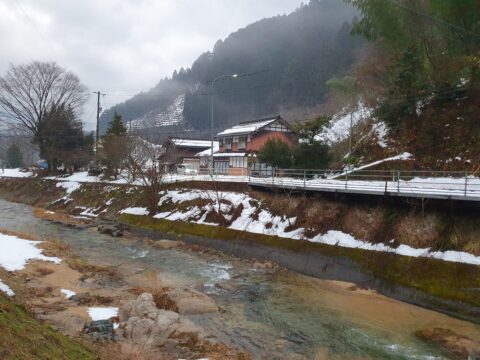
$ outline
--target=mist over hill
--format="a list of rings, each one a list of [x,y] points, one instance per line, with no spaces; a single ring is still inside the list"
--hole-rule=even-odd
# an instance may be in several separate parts
[[[355,8],[339,0],[311,0],[309,4],[301,6],[290,14],[260,20],[241,29],[216,43],[213,49],[200,55],[190,68],[176,70],[171,77],[160,80],[157,86],[107,110],[101,115],[101,130],[105,129],[115,111],[121,114],[126,123],[131,122],[135,130],[166,133],[188,133],[197,135],[210,128],[211,102],[211,79],[224,74],[240,74],[238,78],[218,82],[215,87],[215,128],[219,130],[237,122],[263,116],[281,113],[290,109],[313,106],[322,102],[327,92],[326,81],[335,76],[341,76],[347,73],[356,59],[356,53],[363,40],[350,34],[352,21],[358,14]]]

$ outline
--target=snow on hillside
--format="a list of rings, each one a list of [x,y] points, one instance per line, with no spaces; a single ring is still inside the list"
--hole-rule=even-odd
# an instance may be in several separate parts
[[[232,222],[228,228],[236,230],[269,235],[298,240],[303,240],[341,247],[362,249],[370,251],[387,252],[405,256],[434,258],[446,261],[480,265],[480,257],[469,253],[458,251],[433,251],[429,248],[415,248],[402,244],[396,248],[384,243],[375,244],[360,240],[342,231],[332,230],[308,238],[304,233],[305,229],[301,227],[295,227],[297,217],[291,217],[274,215],[261,203],[247,194],[231,192],[221,192],[197,190],[180,191],[176,190],[163,191],[159,205],[168,204],[180,204],[201,199],[210,201],[201,208],[194,204],[156,214],[154,218],[172,221],[180,221],[217,226],[219,224],[207,222],[208,214],[213,211],[219,212],[218,203],[220,202],[221,212],[225,219]],[[134,212],[127,208],[121,213],[140,214],[147,214],[146,209],[136,208]],[[232,211],[241,205],[242,210],[239,216],[233,219]],[[395,243],[393,238],[390,243]]]
[[[159,111],[159,109],[154,110],[139,118],[132,120],[131,124],[132,130],[139,129],[145,129],[157,127],[169,126],[182,124],[184,120],[183,114],[185,99],[185,94],[182,94],[175,99],[172,104],[162,111]]]
[[[372,110],[367,108],[360,104],[359,103],[358,110],[352,113],[348,112],[343,112],[334,116],[331,122],[329,127],[325,129],[323,133],[322,133],[316,137],[317,140],[324,141],[332,144],[340,142],[348,138],[350,134],[350,130],[351,122],[353,127],[363,121],[369,118]]]

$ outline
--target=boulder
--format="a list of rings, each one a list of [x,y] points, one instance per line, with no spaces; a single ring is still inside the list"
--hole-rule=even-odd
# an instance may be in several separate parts
[[[191,315],[198,314],[213,313],[218,311],[218,307],[214,300],[208,296],[200,292],[188,288],[186,289],[176,289],[168,290],[165,294],[169,301],[177,305],[175,309],[179,314],[186,315]]]
[[[183,244],[181,241],[169,240],[158,240],[153,242],[154,247],[160,249],[168,249],[177,248]]]
[[[110,318],[109,320],[104,320],[94,321],[86,325],[85,326],[83,332],[91,336],[95,340],[114,340],[114,333],[113,322]]]
[[[128,301],[121,306],[119,313],[119,318],[121,322],[126,321],[132,317],[136,317],[140,318],[147,317],[151,318],[153,316],[147,316],[152,313],[154,318],[156,317],[157,308],[153,298],[152,294],[148,293],[142,293],[137,299]]]
[[[114,224],[113,225],[107,224],[103,224],[97,226],[98,231],[103,234],[107,234],[116,237],[121,236],[123,235],[123,231],[120,225]]]
[[[433,329],[421,330],[416,333],[416,336],[422,340],[432,343],[442,348],[446,352],[459,359],[480,359],[480,342],[461,335],[457,334],[451,330],[442,328],[435,328]]]
[[[163,346],[171,335],[174,333],[179,325],[179,314],[167,310],[157,309],[153,300],[153,296],[148,293],[144,293],[135,300],[125,303],[121,308],[119,314],[123,331],[123,337],[135,344],[151,347]]]

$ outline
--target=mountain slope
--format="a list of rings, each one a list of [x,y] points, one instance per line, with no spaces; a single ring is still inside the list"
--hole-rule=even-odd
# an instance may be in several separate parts
[[[292,108],[313,106],[322,102],[327,91],[325,82],[333,76],[343,76],[355,61],[355,52],[364,42],[359,38],[350,35],[350,24],[357,13],[353,7],[337,0],[313,0],[307,5],[303,5],[291,14],[261,20],[235,32],[224,40],[218,40],[212,52],[203,53],[188,69],[181,69],[170,78],[161,80],[156,87],[108,110],[101,116],[101,126],[103,130],[115,111],[122,114],[125,121],[133,120],[137,129],[150,127],[152,123],[163,126],[163,132],[185,130],[203,130],[210,127],[211,103],[210,81],[221,74],[248,74],[235,79],[218,82],[215,88],[215,128],[219,130],[235,122],[271,114],[276,114]],[[179,109],[171,104],[180,96],[184,96],[183,115],[173,128],[169,121]]]

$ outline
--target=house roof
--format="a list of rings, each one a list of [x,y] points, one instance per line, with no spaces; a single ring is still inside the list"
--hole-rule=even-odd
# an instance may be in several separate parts
[[[211,155],[211,147],[209,147],[209,148],[200,152],[196,154],[195,153],[195,157],[209,156]],[[213,150],[214,150],[213,152],[215,153],[219,151],[219,143],[218,141],[214,141],[214,145]]]
[[[205,148],[210,148],[211,146],[211,140],[203,140],[189,139],[173,138],[169,138],[170,142],[176,146],[181,147],[185,147],[200,148],[198,149]]]
[[[217,134],[217,138],[219,136],[238,135],[251,134],[272,123],[275,121],[280,120],[285,123],[285,122],[280,116],[271,117],[267,118],[259,119],[252,121],[244,122],[240,123]]]

